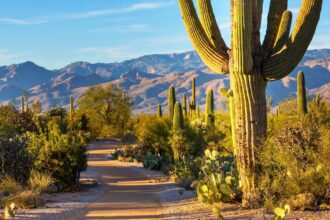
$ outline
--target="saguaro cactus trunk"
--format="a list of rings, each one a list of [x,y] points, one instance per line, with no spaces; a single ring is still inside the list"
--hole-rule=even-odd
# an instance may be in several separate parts
[[[291,35],[290,30],[292,17],[291,12],[287,10],[288,0],[271,0],[266,35],[262,44],[260,40],[260,32],[263,4],[263,0],[231,0],[232,31],[231,48],[229,49],[223,39],[212,9],[211,0],[198,0],[199,18],[192,0],[179,0],[183,21],[193,45],[205,64],[216,73],[225,74],[230,74],[231,86],[235,103],[236,142],[234,145],[237,149],[237,160],[240,172],[240,176],[243,186],[243,206],[254,206],[258,198],[255,185],[255,173],[256,165],[255,150],[258,145],[258,140],[266,136],[266,121],[267,114],[265,92],[267,81],[278,80],[288,75],[300,61],[312,40],[319,18],[323,0],[303,0],[302,5]]]
[[[215,120],[214,115],[214,101],[213,90],[209,90],[207,94],[206,100],[205,115],[205,121],[209,127],[214,127]]]
[[[160,104],[158,104],[157,109],[157,118],[162,118],[162,109]]]

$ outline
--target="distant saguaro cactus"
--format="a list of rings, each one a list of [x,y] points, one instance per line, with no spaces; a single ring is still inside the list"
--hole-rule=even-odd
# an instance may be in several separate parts
[[[267,112],[270,112],[272,107],[273,99],[272,101],[272,96],[268,96],[267,101]]]
[[[231,11],[232,31],[231,48],[228,48],[223,39],[212,9],[211,0],[198,0],[199,16],[195,9],[193,0],[178,0],[181,10],[183,20],[187,31],[194,47],[206,65],[216,73],[230,73],[231,87],[235,102],[235,110],[237,161],[240,172],[240,178],[242,182],[243,200],[243,206],[253,206],[257,203],[258,195],[256,191],[255,172],[256,164],[255,151],[259,140],[267,136],[267,113],[265,91],[268,81],[278,80],[290,74],[299,63],[313,38],[320,15],[323,0],[303,0],[296,22],[290,36],[291,12],[287,10],[288,0],[270,0],[270,7],[266,35],[262,44],[260,40],[260,31],[263,6],[263,0],[231,0]]]
[[[214,127],[215,120],[214,115],[214,98],[213,91],[212,89],[208,91],[206,99],[205,116],[205,121],[209,127]]]
[[[307,114],[307,101],[305,84],[305,80],[304,73],[301,71],[299,71],[297,77],[297,111],[298,115],[302,116],[306,114]]]
[[[173,130],[178,131],[183,129],[184,127],[183,113],[181,104],[178,102],[176,102],[174,109],[173,126]]]
[[[157,109],[157,118],[162,118],[162,109],[160,104],[158,104]]]
[[[174,111],[174,106],[176,102],[175,91],[174,87],[172,86],[170,86],[168,92],[168,118],[172,121],[173,121]]]
[[[183,114],[184,118],[187,118],[188,114],[187,103],[187,99],[185,94],[183,94],[182,97],[182,104]]]
[[[192,80],[192,96],[190,102],[189,100],[190,113],[190,117],[195,117],[196,111],[196,105],[197,107],[196,98],[196,80],[194,77]]]
[[[23,113],[25,110],[25,105],[24,96],[21,96],[21,112]]]
[[[73,119],[74,115],[74,101],[72,96],[70,96],[70,115],[71,121]]]

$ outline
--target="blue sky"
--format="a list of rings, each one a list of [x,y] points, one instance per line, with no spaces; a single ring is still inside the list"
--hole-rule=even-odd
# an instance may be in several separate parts
[[[176,0],[0,0],[0,65],[6,65],[30,60],[51,69],[58,68],[75,61],[102,62],[117,62],[147,54],[181,52],[193,50],[181,20],[179,8]],[[330,12],[330,1],[324,0],[323,12],[316,35],[309,49],[330,48]],[[219,23],[225,38],[229,42],[230,29],[229,0],[213,0],[213,6]],[[289,0],[289,6],[295,16],[301,4],[301,0]],[[262,33],[264,32],[269,0],[265,0]]]

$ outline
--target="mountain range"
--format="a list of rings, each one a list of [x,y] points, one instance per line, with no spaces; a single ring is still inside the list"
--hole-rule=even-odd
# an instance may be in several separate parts
[[[196,94],[198,103],[203,109],[207,90],[212,88],[215,92],[215,101],[218,108],[223,106],[223,98],[218,92],[221,87],[229,87],[229,75],[214,74],[206,67],[194,51],[182,53],[148,55],[118,63],[100,63],[76,62],[57,70],[49,70],[30,61],[18,64],[0,67],[0,103],[5,104],[15,101],[19,105],[20,96],[26,91],[29,96],[29,103],[40,101],[44,110],[57,106],[67,106],[69,102],[69,97],[73,96],[77,101],[90,86],[100,85],[111,82],[127,91],[133,99],[135,112],[145,111],[146,112],[155,111],[157,104],[161,103],[165,107],[167,100],[167,90],[170,85],[175,85],[177,98],[180,101],[183,94],[191,95],[191,79],[196,76]],[[302,70],[305,74],[308,95],[312,96],[318,93],[326,99],[330,101],[330,48],[320,50],[311,50],[307,51],[302,61],[290,75],[281,80],[268,83],[267,94],[273,97],[273,106],[290,96],[296,96],[296,76],[298,71]]]

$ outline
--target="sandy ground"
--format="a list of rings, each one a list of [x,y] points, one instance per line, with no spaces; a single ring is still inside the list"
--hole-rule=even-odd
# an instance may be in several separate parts
[[[83,178],[99,180],[101,184],[98,187],[88,188],[81,192],[71,193],[65,193],[49,195],[45,197],[48,202],[46,207],[33,210],[20,210],[19,215],[17,219],[33,219],[50,220],[54,219],[75,220],[92,219],[90,220],[117,219],[167,219],[171,220],[178,219],[185,219],[189,220],[196,219],[215,219],[211,212],[209,206],[196,202],[194,191],[185,191],[174,183],[170,178],[159,171],[148,170],[142,167],[141,163],[127,163],[110,160],[108,156],[111,151],[119,146],[119,141],[113,140],[114,141],[100,142],[90,146],[89,153],[88,170],[82,174]],[[225,219],[270,219],[270,214],[261,209],[257,210],[242,210],[239,205],[232,205],[224,204],[222,211]],[[317,212],[293,212],[287,219],[330,219],[330,211]]]

